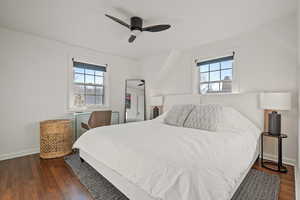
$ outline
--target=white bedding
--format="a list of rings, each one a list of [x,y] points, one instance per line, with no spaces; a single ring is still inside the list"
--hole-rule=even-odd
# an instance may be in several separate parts
[[[211,132],[188,128],[170,126],[162,123],[161,119],[143,122],[133,123],[103,127],[93,129],[82,135],[74,144],[74,148],[78,148],[89,154],[98,161],[110,168],[137,186],[145,191],[151,196],[157,199],[170,200],[229,200],[233,194],[236,187],[239,183],[239,179],[249,167],[254,155],[259,136],[259,130],[255,131],[248,131],[239,133],[235,132]]]

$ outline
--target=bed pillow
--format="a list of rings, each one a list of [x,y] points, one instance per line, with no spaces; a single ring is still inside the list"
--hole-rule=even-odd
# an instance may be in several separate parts
[[[175,126],[183,126],[185,121],[195,106],[196,105],[189,104],[186,104],[182,105],[176,105],[172,106],[172,107],[168,112],[165,118],[164,119],[164,123]]]
[[[195,106],[191,113],[189,115],[184,124],[184,127],[191,128],[206,130],[211,131],[217,131],[219,123],[221,122],[222,118],[223,110],[223,106],[215,104],[202,104],[204,105],[199,105]]]
[[[255,136],[259,136],[261,132],[261,131],[256,124],[255,124],[250,120],[232,107],[223,107],[223,118],[219,124],[218,125],[217,131],[228,132],[245,133],[249,132],[254,134]]]

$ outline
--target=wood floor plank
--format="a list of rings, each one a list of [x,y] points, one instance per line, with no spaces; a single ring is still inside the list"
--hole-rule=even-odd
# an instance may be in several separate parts
[[[0,200],[91,200],[93,199],[85,187],[80,182],[68,165],[64,162],[63,158],[46,160],[40,159],[38,154],[28,156],[9,160],[0,161]],[[289,172],[284,174],[271,171],[261,167],[260,162],[258,161],[254,164],[253,168],[271,174],[275,174],[279,175],[281,181],[280,186],[279,200],[295,200],[295,189],[294,168],[291,166],[287,166]]]

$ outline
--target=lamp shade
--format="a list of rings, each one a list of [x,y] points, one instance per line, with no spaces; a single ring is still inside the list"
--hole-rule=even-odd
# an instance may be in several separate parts
[[[163,105],[163,97],[161,96],[154,96],[156,97],[151,97],[151,105],[154,106],[159,106]]]
[[[288,92],[269,92],[265,93],[261,93],[260,96],[260,106],[262,109],[271,110],[290,110],[291,108],[291,94]]]

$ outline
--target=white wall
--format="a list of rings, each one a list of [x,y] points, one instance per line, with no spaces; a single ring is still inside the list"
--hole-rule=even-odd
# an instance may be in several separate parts
[[[299,115],[298,122],[298,126],[299,128],[300,126],[300,78],[299,80],[300,74],[300,1],[298,1],[298,11],[297,15],[298,19],[297,30],[298,48],[298,79],[297,78],[298,84],[298,110],[299,112],[298,117]],[[300,137],[298,137],[298,171],[300,168]],[[298,128],[298,135],[300,135],[300,129]],[[300,190],[300,185],[299,188]]]
[[[298,1],[297,13],[298,15],[298,21],[297,25],[298,29],[297,35],[298,41],[298,74],[297,72],[298,77],[297,82],[298,80],[298,146],[297,144],[298,150],[298,158],[297,167],[295,170],[296,188],[295,186],[296,195],[296,199],[300,199],[300,176],[299,172],[300,166],[300,130],[299,131],[300,123],[300,79],[299,81],[300,73],[300,1]]]
[[[297,146],[298,136],[297,132],[298,128],[297,121],[298,116],[297,89],[297,29],[296,14],[292,14],[281,19],[274,21],[248,33],[244,33],[228,39],[200,46],[187,50],[182,50],[180,61],[175,64],[165,77],[158,78],[161,82],[155,83],[168,54],[163,54],[143,59],[141,63],[143,66],[143,73],[145,77],[148,97],[154,94],[174,94],[193,93],[194,89],[195,66],[194,59],[204,59],[227,55],[233,51],[236,53],[234,67],[236,79],[236,85],[240,92],[279,91],[291,91],[293,94],[293,102],[292,111],[283,113],[282,130],[289,135],[288,139],[284,141],[283,146],[284,157],[286,161],[295,163],[297,156]],[[274,155],[277,147],[275,141],[267,141],[266,148],[267,153]],[[155,85],[160,85],[159,89],[153,87]]]
[[[73,56],[83,58],[94,63],[104,64],[108,63],[110,70],[109,78],[110,94],[110,109],[120,112],[121,121],[123,121],[125,79],[130,78],[139,78],[139,69],[136,61],[109,55],[85,49],[70,46],[57,42],[22,33],[0,28],[0,58],[1,62],[0,71],[0,91],[1,97],[0,102],[0,123],[1,127],[0,142],[0,160],[3,159],[20,155],[35,152],[39,150],[39,121],[63,117],[68,113],[68,83],[70,60]]]

